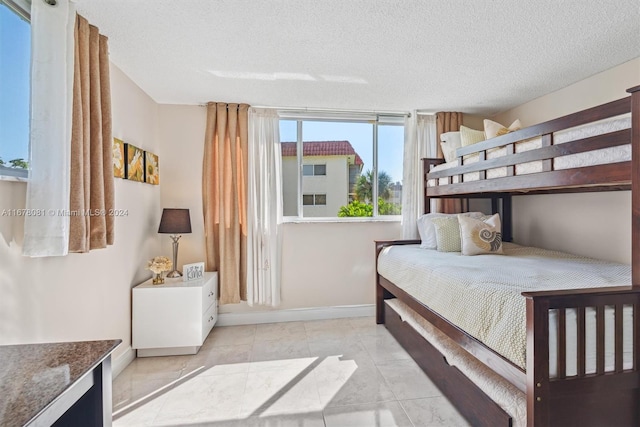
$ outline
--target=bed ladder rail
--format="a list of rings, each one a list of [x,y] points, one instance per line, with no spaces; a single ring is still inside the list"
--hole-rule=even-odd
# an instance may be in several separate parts
[[[631,287],[612,287],[559,291],[527,292],[522,295],[526,297],[527,340],[527,408],[528,426],[598,426],[602,425],[633,426],[640,425],[640,302],[640,289]],[[625,343],[633,348],[630,357],[624,357]],[[625,317],[632,320],[625,326]],[[550,337],[556,336],[555,344]],[[552,331],[549,326],[556,324]]]

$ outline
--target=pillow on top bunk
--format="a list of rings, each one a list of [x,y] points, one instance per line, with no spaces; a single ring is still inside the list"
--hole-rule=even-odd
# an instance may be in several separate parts
[[[436,230],[432,220],[436,218],[447,217],[453,217],[456,221],[456,227],[457,225],[457,214],[429,213],[430,214],[425,214],[419,217],[417,221],[417,226],[421,241],[420,247],[424,249],[437,249],[438,245],[437,244]],[[459,215],[480,219],[485,215],[481,212],[468,212]]]
[[[460,126],[460,131],[461,143],[462,147],[471,145],[481,141],[485,140],[485,135],[484,131],[476,130],[469,128],[465,126]]]
[[[484,125],[484,132],[487,139],[493,138],[499,136],[512,132],[519,130],[523,127],[522,126],[519,119],[515,120],[508,128],[504,126],[499,123],[486,119],[483,121]]]
[[[462,146],[460,132],[450,132],[442,133],[440,137],[441,141],[441,146],[444,158],[446,162],[451,162],[456,160],[456,150]]]
[[[461,249],[462,255],[497,254],[502,254],[502,242],[501,223],[499,214],[495,214],[485,220],[481,220],[462,216],[458,216],[460,239],[461,237]]]

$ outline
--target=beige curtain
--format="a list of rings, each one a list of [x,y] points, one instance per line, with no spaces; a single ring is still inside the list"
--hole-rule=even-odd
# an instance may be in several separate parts
[[[206,249],[206,267],[208,271],[219,271],[220,304],[237,303],[246,299],[246,292],[247,194],[248,105],[242,104],[208,103],[207,108],[207,116],[203,168],[203,202]]]
[[[440,137],[442,133],[454,131],[459,131],[460,125],[462,126],[463,114],[459,112],[438,112],[436,115],[436,133],[437,155],[438,158],[444,158],[440,143]],[[450,213],[459,213],[467,210],[465,201],[461,199],[438,199],[436,203],[437,212]]]
[[[112,163],[112,127],[108,48],[107,38],[99,34],[98,28],[89,24],[86,19],[78,15],[76,20],[75,39],[75,63],[73,93],[73,107],[71,153],[70,210],[72,214],[70,218],[69,252],[87,252],[92,249],[104,248],[108,245],[112,245],[114,240],[114,217],[108,213],[114,208],[114,183]]]

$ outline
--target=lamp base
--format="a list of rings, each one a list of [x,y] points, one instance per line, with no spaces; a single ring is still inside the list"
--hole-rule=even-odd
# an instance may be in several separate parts
[[[171,278],[175,278],[182,277],[182,273],[180,271],[176,270],[173,270],[168,273],[167,273],[166,277]]]

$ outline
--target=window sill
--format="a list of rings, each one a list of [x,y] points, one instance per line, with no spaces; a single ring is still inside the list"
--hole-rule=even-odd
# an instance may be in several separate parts
[[[0,175],[0,181],[7,182],[21,182],[25,183],[28,182],[28,178],[26,177],[15,176],[5,175]]]
[[[0,165],[0,180],[6,181],[21,182],[26,182],[28,179],[29,169],[15,168]]]
[[[379,223],[377,222],[392,223],[401,222],[402,217],[398,215],[392,215],[394,216],[371,217],[348,217],[346,218],[330,217],[298,218],[299,217],[283,217],[283,224],[296,223],[371,223]]]

